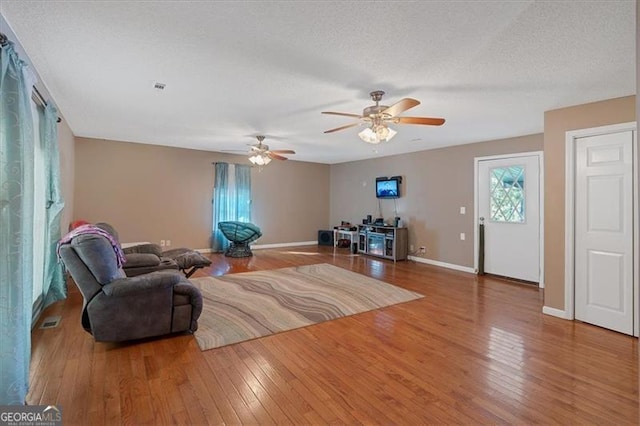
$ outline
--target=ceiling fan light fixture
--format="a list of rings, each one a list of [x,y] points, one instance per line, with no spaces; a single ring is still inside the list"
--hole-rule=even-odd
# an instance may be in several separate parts
[[[375,132],[369,127],[365,128],[365,129],[358,133],[358,135],[361,139],[363,141],[367,143],[373,144],[377,144],[381,142],[378,138]]]
[[[390,106],[380,104],[380,103],[385,92],[378,90],[370,93],[371,99],[376,103],[365,108],[361,114],[348,113],[328,111],[323,111],[322,114],[327,114],[355,118],[359,121],[324,131],[324,133],[331,133],[351,128],[367,123],[368,127],[358,133],[359,138],[368,144],[378,144],[382,142],[389,141],[398,133],[394,130],[386,125],[389,124],[410,124],[439,126],[445,123],[445,118],[425,117],[407,117],[398,115],[420,104],[420,101],[412,98],[404,98]]]
[[[250,145],[250,149],[248,154],[248,158],[251,163],[261,169],[262,167],[268,165],[273,160],[285,160],[289,159],[282,154],[295,154],[295,151],[289,149],[285,150],[270,150],[269,146],[263,143],[265,136],[259,135],[255,137],[259,142],[256,144]]]
[[[392,139],[397,133],[398,132],[389,127],[385,127],[388,129],[388,136],[386,137],[386,141],[388,141]]]
[[[358,136],[365,142],[372,144],[378,144],[385,141],[388,141],[394,137],[397,133],[395,130],[383,125],[379,125],[365,128],[364,130],[358,133]]]
[[[262,166],[269,164],[271,162],[271,158],[266,155],[258,154],[256,154],[249,157],[250,162],[255,165]]]

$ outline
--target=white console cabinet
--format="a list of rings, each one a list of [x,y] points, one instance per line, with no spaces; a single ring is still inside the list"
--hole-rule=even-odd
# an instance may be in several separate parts
[[[394,261],[407,259],[408,251],[408,232],[407,228],[398,228],[391,226],[363,225],[358,225],[358,253],[389,259]]]

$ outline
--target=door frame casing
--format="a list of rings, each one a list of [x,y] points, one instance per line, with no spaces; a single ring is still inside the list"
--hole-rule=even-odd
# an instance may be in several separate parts
[[[632,132],[632,213],[633,231],[632,235],[633,241],[632,246],[634,252],[632,256],[634,260],[632,264],[633,286],[633,304],[634,314],[633,335],[638,337],[640,312],[640,303],[638,298],[640,262],[637,257],[640,252],[640,236],[638,212],[639,204],[638,198],[639,190],[638,153],[636,145],[637,135],[637,127],[636,122],[621,123],[591,128],[567,131],[565,139],[565,230],[564,283],[565,291],[564,312],[552,313],[550,308],[547,313],[571,320],[575,320],[575,194],[576,150],[577,140],[584,137],[604,135],[613,133]]]
[[[529,152],[522,152],[489,156],[477,157],[474,158],[474,270],[476,274],[478,273],[479,237],[478,233],[479,215],[478,177],[479,165],[481,161],[501,160],[502,159],[528,157],[534,156],[538,157],[538,165],[539,169],[538,173],[539,183],[539,236],[539,288],[544,288],[544,151],[531,151]]]

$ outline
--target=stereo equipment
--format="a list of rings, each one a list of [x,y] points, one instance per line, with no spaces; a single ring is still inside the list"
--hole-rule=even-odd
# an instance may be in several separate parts
[[[319,230],[318,233],[318,245],[331,246],[333,246],[334,243],[333,238],[333,234],[334,236],[333,230]]]

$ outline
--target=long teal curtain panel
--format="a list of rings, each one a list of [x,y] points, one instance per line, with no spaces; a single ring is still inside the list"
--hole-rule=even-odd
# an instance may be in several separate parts
[[[214,165],[215,171],[215,177],[213,195],[213,227],[211,247],[214,252],[224,251],[228,246],[228,242],[218,227],[219,222],[229,220],[230,209],[229,202],[229,183],[228,175],[229,163],[217,163]]]
[[[235,172],[236,198],[235,203],[236,217],[234,220],[242,222],[251,222],[251,167],[246,165],[235,165]]]
[[[224,251],[228,248],[229,242],[220,231],[217,224],[222,221],[232,221],[251,222],[251,167],[246,165],[230,165],[226,163],[215,163],[215,178],[213,196],[213,227],[211,247],[214,252],[219,252]]]
[[[44,118],[41,123],[41,142],[45,160],[46,209],[45,238],[44,280],[43,284],[44,306],[45,307],[56,301],[66,299],[67,291],[62,264],[57,260],[56,247],[57,242],[61,237],[60,225],[62,212],[64,208],[64,202],[61,191],[61,182],[57,127],[57,109],[50,103],[45,107]]]
[[[30,103],[31,91],[34,81],[32,75],[9,42],[1,47],[0,60],[0,216],[1,220],[0,235],[0,405],[11,405],[24,404],[27,393],[31,347],[30,329],[31,325],[33,281],[33,236],[34,186],[33,179],[34,137],[33,120]]]

